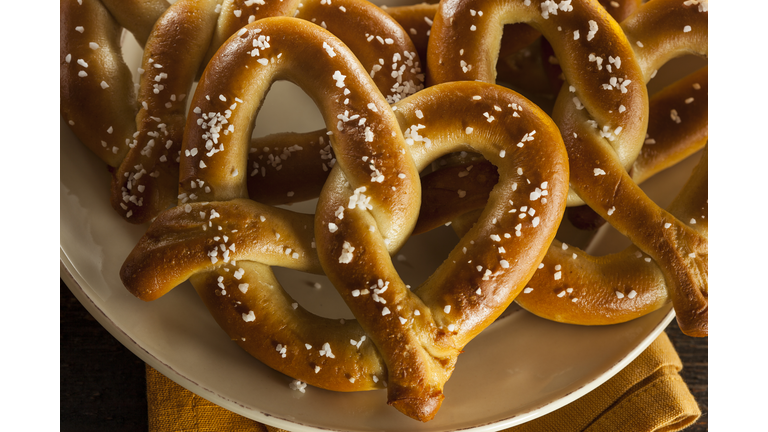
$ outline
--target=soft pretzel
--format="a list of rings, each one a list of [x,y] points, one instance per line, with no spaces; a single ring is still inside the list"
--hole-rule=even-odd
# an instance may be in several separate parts
[[[169,93],[173,98],[174,92],[156,92],[156,81],[163,73],[167,73],[169,86],[175,77],[182,76],[175,84],[186,93],[192,84],[193,74],[218,48],[224,40],[250,21],[269,16],[294,16],[314,22],[330,30],[344,41],[360,59],[391,103],[420,89],[423,80],[415,50],[405,33],[396,23],[379,9],[365,0],[338,0],[333,3],[322,1],[300,2],[296,0],[270,3],[266,5],[251,1],[233,1],[213,1],[206,3],[183,1],[174,5],[159,23],[145,53],[145,71],[150,71],[142,82],[142,95],[146,106],[138,115],[154,121],[147,123],[147,134],[158,133],[156,124],[162,124],[165,131],[176,131],[172,136],[169,132],[166,142],[171,142],[170,146],[148,148],[143,142],[151,142],[151,136],[144,138],[140,134],[135,148],[129,156],[136,159],[122,165],[121,173],[115,178],[120,182],[113,185],[113,198],[120,196],[123,204],[128,206],[127,212],[142,213],[135,221],[146,220],[164,207],[163,200],[156,206],[141,208],[125,200],[141,200],[141,194],[148,195],[152,191],[165,192],[171,200],[176,197],[175,190],[160,184],[159,179],[178,181],[176,159],[179,152],[184,120],[183,104],[167,109]],[[179,23],[194,23],[197,16],[208,16],[204,26],[179,33]],[[172,74],[151,67],[159,62],[178,66]],[[250,170],[259,170],[258,159],[263,147],[254,148]],[[135,178],[144,171],[153,172],[148,166],[161,167],[159,176]],[[187,50],[179,50],[177,44],[168,41],[188,42]],[[314,133],[319,137],[325,137],[325,130]],[[136,192],[139,185],[144,187],[144,192]],[[188,52],[195,52],[194,58],[189,56]],[[396,73],[386,70],[394,67]]]
[[[576,110],[574,105],[566,102],[566,88],[561,91],[553,116],[565,137],[574,133],[578,138],[566,141],[571,165],[571,185],[589,206],[625,235],[661,268],[682,331],[693,336],[707,336],[708,311],[707,294],[707,258],[708,252],[706,235],[690,227],[706,215],[706,188],[696,188],[702,194],[695,203],[700,206],[689,211],[699,213],[698,217],[682,220],[661,209],[648,198],[631,178],[616,156],[596,139],[596,130],[587,124],[586,112]],[[707,12],[701,12],[698,4],[657,0],[644,5],[622,24],[628,38],[638,49],[637,59],[642,68],[645,82],[667,60],[675,56],[693,51],[703,55],[707,53]],[[682,122],[674,110],[670,110],[668,126]],[[683,98],[677,105],[687,104]]]
[[[391,104],[424,87],[419,58],[405,31],[385,13],[365,0],[346,0],[302,2],[298,0],[265,3],[248,0],[183,0],[177,2],[164,13],[148,38],[141,69],[138,107],[128,71],[124,64],[119,70],[120,92],[109,90],[108,102],[91,104],[92,94],[82,89],[82,82],[104,93],[95,78],[70,84],[78,70],[62,62],[62,112],[79,137],[104,160],[118,169],[113,178],[111,200],[113,207],[130,222],[141,223],[148,221],[177,198],[178,162],[185,119],[186,97],[197,74],[225,39],[250,21],[269,16],[294,16],[315,22],[338,35],[358,56]],[[83,46],[68,19],[86,19],[82,7],[71,2],[62,2],[62,59],[75,43]],[[119,61],[119,27],[112,22],[109,45],[115,61]],[[107,85],[112,82],[109,65],[94,57],[90,68],[105,69],[102,74]],[[147,7],[121,3],[118,8],[124,16],[133,9],[140,16]],[[80,120],[91,117],[111,126],[97,127]],[[109,21],[109,14],[102,6],[100,20]],[[115,135],[117,142],[103,140],[101,135]],[[86,7],[99,10],[92,0],[86,0]],[[256,165],[260,155],[257,150],[253,156]],[[318,131],[315,136],[324,136],[325,131]],[[100,115],[115,121],[101,120]]]
[[[496,69],[498,81],[529,94],[546,94],[554,98],[562,83],[559,77],[562,71],[552,63],[551,47],[543,38],[539,44],[541,34],[529,25],[522,23],[504,25]],[[438,8],[437,2],[433,4],[424,3],[415,5],[382,8],[406,29],[422,59],[426,59],[427,46],[431,27]],[[615,20],[621,21],[632,13],[641,4],[640,0],[599,0],[600,3]],[[556,87],[551,87],[554,81]],[[551,76],[548,81],[547,75]]]
[[[612,147],[624,167],[629,168],[639,153],[647,126],[648,99],[641,71],[634,57],[632,47],[619,26],[596,0],[557,3],[550,1],[539,4],[526,0],[509,0],[502,2],[491,2],[483,0],[452,0],[441,2],[431,32],[428,50],[428,84],[460,80],[478,80],[495,83],[495,67],[499,50],[503,25],[515,22],[525,22],[539,31],[551,43],[568,82],[573,95],[564,95],[570,103],[587,111],[599,129],[593,134],[602,141],[600,134],[608,138],[605,143]],[[569,205],[580,203],[579,197],[572,191],[569,195]],[[620,68],[616,68],[609,62],[608,57],[621,59]],[[562,133],[567,144],[574,139],[570,134]]]
[[[443,385],[451,374],[462,347],[498,316],[529,280],[561,220],[567,193],[568,168],[565,151],[555,125],[540,109],[512,91],[485,83],[453,83],[427,89],[389,106],[359,62],[340,41],[318,26],[290,18],[269,18],[249,24],[220,49],[203,74],[192,102],[195,115],[188,119],[181,169],[182,194],[190,199],[159,215],[126,261],[120,274],[127,288],[141,299],[152,300],[189,278],[220,325],[244,349],[268,365],[309,384],[344,392],[388,387],[389,403],[409,416],[426,422],[433,417],[441,404]],[[338,160],[324,186],[315,217],[272,208],[246,199],[247,154],[253,120],[271,83],[278,78],[291,80],[310,94],[324,116]],[[418,171],[445,153],[472,148],[499,166],[501,177],[478,224],[466,235],[428,282],[410,292],[393,268],[390,257],[409,236],[417,217],[420,194]],[[270,264],[327,273],[358,320],[342,322],[315,317],[292,301],[271,274]],[[208,155],[204,148],[212,132],[228,129],[218,137],[223,150]],[[258,57],[251,57],[252,43],[260,38],[271,43]],[[460,109],[462,120],[444,115],[446,105]],[[529,206],[529,218],[521,219],[514,211]]]
[[[543,268],[539,271],[550,276],[541,292],[549,294],[549,300],[532,305],[524,294],[518,301],[534,313],[565,322],[588,323],[615,322],[614,306],[608,307],[612,314],[607,318],[584,318],[582,303],[610,305],[626,298],[640,298],[636,303],[646,305],[649,312],[672,298],[681,328],[691,336],[707,336],[707,251],[706,226],[701,224],[691,227],[706,216],[706,188],[705,174],[697,174],[682,195],[688,206],[674,208],[677,213],[670,214],[660,209],[643,194],[627,172],[619,154],[602,138],[606,135],[611,139],[611,128],[595,128],[602,123],[591,118],[592,108],[573,97],[582,98],[574,83],[567,83],[561,91],[553,115],[559,126],[569,151],[572,188],[585,198],[587,203],[642,250],[630,252],[647,262],[655,261],[659,267],[655,277],[641,277],[627,266],[593,258],[590,264],[594,269],[596,263],[631,273],[642,290],[626,291],[631,284],[618,282],[611,290],[609,284],[616,281],[616,274],[604,271],[603,275],[611,275],[597,281],[605,290],[594,290],[593,302],[584,298],[585,290],[577,290],[577,285],[587,287],[594,281],[585,279],[585,268],[577,258],[585,256],[581,251],[569,249],[568,254],[575,260],[566,265],[559,256],[558,269]],[[707,7],[694,2],[683,3],[657,0],[644,5],[622,24],[629,39],[638,49],[637,59],[642,66],[642,78],[647,81],[663,62],[676,55],[693,51],[706,56]],[[706,103],[706,94],[701,92],[702,83],[689,83],[683,92],[697,96],[675,93],[675,106]],[[636,170],[638,178],[660,168],[659,163],[663,158],[654,158],[650,150],[639,162]],[[658,154],[677,157],[704,143],[706,138],[700,133],[687,141],[688,148],[683,152],[670,148]],[[661,114],[662,129],[672,129],[681,123],[678,110],[673,109]],[[555,300],[553,293],[579,299],[577,304],[554,308],[549,305]],[[626,63],[634,57],[622,57],[620,70],[624,71]],[[603,69],[612,64],[615,71],[617,65],[613,56]],[[702,120],[706,131],[706,108]],[[673,215],[687,218],[684,223]],[[655,139],[649,136],[647,140],[651,145]]]
[[[634,245],[621,252],[605,256],[591,256],[580,249],[555,240],[536,273],[515,301],[525,309],[541,317],[560,322],[585,325],[603,325],[624,322],[649,313],[670,302],[670,291],[661,268]],[[648,132],[650,144],[645,145],[631,171],[633,181],[640,183],[704,147],[707,139],[707,72],[705,68],[671,85],[652,97]],[[452,226],[460,236],[473,225],[491,190],[498,180],[496,168],[482,160],[441,169],[422,178],[422,206],[415,233],[424,232],[452,220]],[[706,152],[693,175],[667,211],[681,221],[696,220],[690,227],[702,236],[707,236],[707,159]],[[669,111],[675,107],[686,121],[670,127]],[[458,190],[464,190],[467,194],[462,200],[455,197]],[[694,97],[698,102],[684,103]]]

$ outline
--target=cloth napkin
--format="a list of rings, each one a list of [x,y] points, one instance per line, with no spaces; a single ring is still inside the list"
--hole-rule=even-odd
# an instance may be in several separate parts
[[[701,414],[695,399],[678,373],[682,368],[682,363],[666,333],[662,333],[648,348],[623,370],[587,395],[553,412],[521,425],[507,429],[508,432],[564,432],[587,431],[591,432],[640,431],[679,431],[695,422]],[[259,423],[222,408],[183,388],[147,365],[147,383],[149,432],[179,431],[212,432],[245,431],[280,432],[284,430]]]

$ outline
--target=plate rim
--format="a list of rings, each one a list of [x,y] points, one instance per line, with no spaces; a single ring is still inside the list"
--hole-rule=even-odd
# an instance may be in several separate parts
[[[190,378],[177,371],[170,365],[164,363],[121,329],[94,301],[82,286],[90,286],[75,268],[60,244],[60,278],[83,306],[105,329],[123,345],[143,361],[185,389],[221,407],[248,418],[272,426],[298,432],[329,431],[343,431],[340,429],[326,428],[304,424],[240,404],[200,385]],[[615,364],[583,386],[566,395],[525,412],[516,414],[511,417],[488,423],[464,428],[444,429],[450,431],[485,432],[496,431],[525,423],[545,415],[573,402],[600,386],[622,370],[650,345],[669,324],[675,316],[674,308],[669,304],[662,306],[669,309],[666,314],[646,337]]]

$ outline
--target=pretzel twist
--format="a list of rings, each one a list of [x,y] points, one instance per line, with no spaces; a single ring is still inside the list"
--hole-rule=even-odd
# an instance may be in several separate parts
[[[225,39],[250,21],[271,16],[294,16],[315,22],[338,35],[359,57],[391,104],[424,87],[418,55],[404,30],[383,11],[364,0],[336,0],[333,4],[320,0],[305,3],[295,0],[265,3],[242,0],[181,0],[170,7],[160,19],[148,39],[142,63],[138,104],[134,95],[129,73],[119,56],[119,27],[112,21],[109,36],[110,54],[123,65],[119,71],[120,93],[107,93],[112,98],[103,103],[89,104],[94,95],[83,90],[83,86],[99,87],[92,79],[73,78],[78,71],[62,62],[62,111],[75,132],[87,145],[112,166],[119,167],[112,181],[111,204],[129,222],[140,223],[148,221],[170,205],[177,198],[178,163],[185,120],[186,97],[197,74]],[[66,17],[83,18],[81,6],[62,2],[62,59],[71,51],[73,44],[79,44],[75,28]],[[118,4],[126,23],[136,19],[127,13],[133,9],[140,17],[145,10],[138,6]],[[92,63],[104,70],[104,82],[109,85],[114,81],[107,66],[97,56]],[[89,118],[94,112],[99,124],[108,123],[111,127],[96,127],[80,120]],[[119,138],[103,142],[101,135],[111,135]],[[86,7],[95,8],[99,5],[86,0]],[[110,19],[104,8],[101,21]],[[141,40],[146,29],[145,25],[136,39]],[[316,136],[323,136],[326,131],[317,131]],[[97,118],[104,115],[109,121]]]
[[[368,390],[388,384],[389,403],[413,418],[426,421],[434,416],[443,398],[442,390],[464,345],[500,315],[528,280],[553,238],[565,205],[568,173],[566,154],[556,127],[544,113],[519,95],[494,85],[479,83],[453,83],[424,90],[390,107],[352,53],[337,39],[321,28],[292,18],[269,18],[249,25],[225,44],[205,70],[192,103],[197,118],[216,119],[213,124],[190,117],[185,134],[185,149],[191,152],[181,160],[182,191],[193,199],[160,215],[126,261],[120,275],[129,291],[146,300],[157,298],[188,277],[220,325],[242,347],[268,365],[310,384],[340,391]],[[314,219],[247,200],[246,163],[253,119],[273,80],[280,78],[294,82],[315,100],[329,128],[338,159],[322,191]],[[443,154],[473,148],[497,165],[502,176],[479,223],[462,239],[447,260],[425,284],[410,292],[392,267],[391,256],[409,236],[417,217],[420,194],[418,171]],[[270,264],[310,271],[325,271],[358,320],[341,322],[316,317],[292,302],[271,273]],[[509,212],[513,202],[528,202],[535,188],[544,188],[546,197],[529,202],[536,216],[522,222]],[[266,65],[249,56],[253,40],[263,36],[271,45],[262,54]],[[224,150],[208,156],[203,151],[212,131],[222,131],[218,139]],[[445,106],[461,107],[466,116],[461,122],[443,115]],[[522,149],[513,144],[525,136],[536,137]]]

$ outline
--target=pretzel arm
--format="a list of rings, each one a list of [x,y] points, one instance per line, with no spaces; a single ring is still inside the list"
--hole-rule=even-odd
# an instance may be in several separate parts
[[[649,114],[650,118],[645,142],[640,153],[629,172],[635,183],[640,184],[657,173],[671,167],[704,147],[708,136],[707,69],[706,67],[666,87],[651,98]],[[606,222],[588,206],[577,206],[567,208],[566,214],[573,225],[580,229],[594,230]],[[670,122],[672,112],[677,119],[686,119],[678,123]]]
[[[659,172],[676,164],[704,147],[708,138],[708,68],[705,67],[674,83],[653,96],[650,105],[650,118],[646,141],[630,172],[634,181],[639,184]],[[680,119],[686,119],[678,124],[670,124],[675,121],[670,118],[674,109]]]
[[[221,269],[193,276],[191,280],[201,298],[217,322],[235,342],[247,352],[270,367],[311,385],[336,391],[365,391],[385,387],[387,369],[378,351],[355,320],[342,320],[319,317],[307,311],[292,299],[283,289],[268,266],[250,261],[242,261],[237,264],[244,272],[236,287],[231,286],[222,293],[220,289],[210,289],[219,285],[218,278],[231,276]]]
[[[355,0],[336,0],[332,3],[309,2],[300,8],[296,17],[321,25],[335,35],[347,45],[370,74],[377,86],[390,104],[395,102],[423,88],[424,79],[419,58],[413,43],[404,29],[380,8],[372,7],[367,1]]]
[[[550,248],[546,258],[517,301],[522,307],[539,316],[561,322],[591,325],[600,325],[624,322],[644,315],[661,307],[671,299],[681,315],[688,309],[680,308],[681,299],[674,287],[669,285],[669,278],[658,264],[633,244],[622,252],[601,257],[590,256],[580,249],[555,242]],[[707,157],[706,152],[689,180],[669,207],[670,214],[680,220],[689,220],[693,218],[701,222],[687,226],[691,230],[706,237],[707,231]],[[696,275],[706,279],[706,260],[702,274]],[[703,309],[705,315],[707,307],[705,303]]]
[[[121,27],[100,1],[87,1],[80,5],[76,0],[65,0],[60,3],[60,95],[62,116],[75,134],[90,150],[111,167],[117,167],[128,151],[128,143],[136,129],[134,119],[137,109],[134,87],[130,71],[122,58],[120,41]]]
[[[707,239],[695,233],[671,215],[660,209],[642,192],[608,149],[598,146],[578,145],[578,159],[572,154],[571,184],[587,204],[654,259],[663,267],[682,329],[686,333],[702,334],[690,322],[706,320],[706,296],[698,287],[706,287]],[[565,117],[560,126],[564,133],[574,133],[580,137],[588,136],[591,127],[577,115]],[[564,118],[558,115],[557,105],[554,117]],[[688,299],[685,305],[681,303],[683,298]]]
[[[667,0],[646,2],[632,15],[621,23],[622,28],[636,53],[637,60],[643,72],[644,82],[648,82],[653,74],[664,64],[673,58],[688,54],[706,56],[708,51],[708,24],[706,2],[697,5]]]
[[[232,262],[254,260],[267,265],[285,266],[308,272],[322,273],[313,244],[313,222],[311,216],[287,211],[247,200],[235,200],[228,202],[200,203],[183,204],[160,214],[126,260],[121,270],[121,278],[127,289],[137,297],[147,301],[155,300],[195,274],[220,269]],[[279,234],[276,242],[270,241]]]
[[[551,96],[556,96],[563,83],[562,69],[560,67],[551,45],[547,41],[542,41],[539,57],[549,79]],[[603,7],[617,22],[621,22],[634,13],[642,4],[642,0],[598,0]]]
[[[270,1],[256,2],[249,0],[219,0],[220,6],[217,11],[219,17],[215,31],[200,71],[207,65],[218,50],[231,36],[250,23],[257,20],[269,17],[292,16],[303,0],[285,0],[277,2]]]
[[[386,7],[383,10],[402,26],[407,32],[409,37],[412,41],[421,59],[425,60],[431,26],[438,7],[438,3],[432,4],[423,3],[413,5],[393,7]]]

